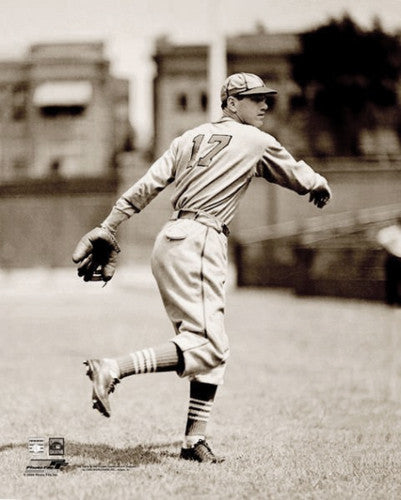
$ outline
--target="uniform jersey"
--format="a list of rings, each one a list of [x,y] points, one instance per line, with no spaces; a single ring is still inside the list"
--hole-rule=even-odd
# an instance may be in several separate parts
[[[303,161],[296,161],[291,155],[275,138],[253,126],[239,123],[228,117],[223,117],[219,122],[206,123],[186,132],[174,140],[168,150],[153,164],[145,175],[123,194],[116,204],[116,208],[130,216],[141,210],[162,190],[170,183],[175,182],[174,192],[171,200],[174,210],[184,209],[194,211],[199,210],[214,216],[227,225],[231,222],[241,198],[253,177],[262,177],[268,181],[293,190],[300,194],[306,194],[321,182],[321,176]]]

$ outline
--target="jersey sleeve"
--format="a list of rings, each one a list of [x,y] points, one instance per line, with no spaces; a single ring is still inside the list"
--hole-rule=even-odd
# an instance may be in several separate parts
[[[118,210],[129,216],[140,211],[144,208],[168,185],[174,181],[175,175],[176,156],[177,148],[177,138],[171,145],[169,149],[155,162],[151,166],[144,176],[128,189],[116,202],[115,207]]]
[[[277,140],[270,136],[270,141],[256,167],[255,176],[262,177],[269,182],[274,183],[294,191],[301,195],[306,194],[322,183],[324,179],[307,164],[303,161],[296,161],[293,157]]]

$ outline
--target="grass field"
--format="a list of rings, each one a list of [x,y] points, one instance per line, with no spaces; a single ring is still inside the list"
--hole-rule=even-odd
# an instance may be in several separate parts
[[[172,332],[155,287],[131,284],[119,274],[105,289],[73,279],[55,279],[50,275],[33,283],[5,277],[0,281],[1,337],[2,341],[0,455],[1,461],[0,498],[92,499],[179,498],[339,498],[401,498],[401,492],[401,330],[401,311],[390,309],[381,304],[336,299],[300,298],[282,290],[228,290],[226,326],[231,340],[232,353],[225,383],[218,394],[209,429],[210,441],[215,451],[226,456],[226,462],[220,465],[193,464],[177,460],[186,416],[188,383],[169,373],[132,377],[121,382],[112,398],[112,419],[106,419],[90,408],[90,386],[81,362],[88,357],[121,355],[135,349],[153,345],[170,337]],[[68,465],[55,477],[25,477],[24,472],[30,458],[27,448],[28,437],[64,437]],[[89,466],[111,469],[88,471]],[[125,470],[112,469],[116,466],[126,466]]]

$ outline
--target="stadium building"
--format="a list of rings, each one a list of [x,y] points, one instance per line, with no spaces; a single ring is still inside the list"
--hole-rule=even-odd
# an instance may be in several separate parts
[[[291,57],[301,50],[299,35],[292,33],[269,33],[260,28],[254,33],[230,37],[226,39],[226,58],[227,74],[243,71],[258,74],[279,92],[278,97],[272,101],[265,127],[266,132],[270,132],[296,156],[312,155],[331,156],[337,154],[335,143],[321,116],[313,119],[304,96],[292,77]],[[208,45],[175,45],[164,37],[157,41],[154,59],[157,69],[157,74],[154,81],[154,130],[155,156],[160,155],[169,145],[171,141],[185,130],[193,127],[209,119],[208,86]],[[376,129],[362,129],[359,138],[359,149],[363,155],[372,155],[383,154],[397,155],[401,154],[401,147],[398,133],[391,124],[385,122]],[[399,94],[401,97],[401,84]]]
[[[107,175],[114,162],[116,153],[130,147],[131,130],[128,117],[129,97],[129,82],[110,75],[110,65],[104,54],[104,46],[102,42],[80,43],[49,43],[32,45],[23,60],[0,60],[0,182],[29,178],[42,178],[55,175],[65,177]]]

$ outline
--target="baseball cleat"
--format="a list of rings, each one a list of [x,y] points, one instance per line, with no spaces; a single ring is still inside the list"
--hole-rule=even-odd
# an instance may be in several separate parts
[[[93,390],[92,395],[93,409],[97,410],[106,417],[111,417],[111,410],[108,395],[115,391],[115,384],[120,383],[119,379],[112,376],[108,364],[103,360],[92,359],[84,362],[84,365],[88,366],[87,375],[93,383]]]
[[[225,459],[222,457],[216,457],[208,444],[205,440],[199,440],[193,447],[189,448],[182,448],[180,456],[181,459],[205,463],[222,463]]]

